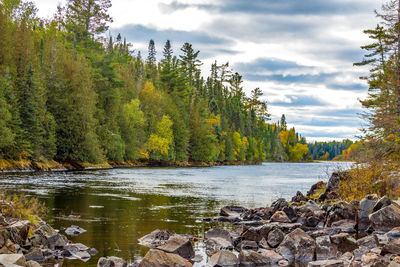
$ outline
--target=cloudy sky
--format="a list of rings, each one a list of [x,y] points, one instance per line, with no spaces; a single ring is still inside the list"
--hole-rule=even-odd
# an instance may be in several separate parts
[[[377,23],[373,11],[381,6],[384,0],[214,0],[112,0],[113,6],[110,11],[114,21],[110,29],[112,36],[119,33],[134,45],[134,49],[146,53],[148,41],[154,38],[160,56],[165,40],[170,39],[177,53],[184,42],[190,42],[199,51],[205,74],[209,71],[211,63],[216,60],[220,63],[230,62],[232,69],[242,74],[245,81],[244,88],[248,92],[258,86],[263,90],[273,121],[278,120],[282,113],[286,115],[289,126],[295,126],[297,130],[309,140],[325,140],[349,138],[353,139],[360,134],[357,130],[365,124],[360,118],[361,107],[357,100],[366,96],[367,85],[359,80],[359,76],[365,74],[365,70],[353,67],[352,63],[362,60],[363,53],[359,46],[368,43],[367,37],[362,33],[363,29],[375,27]],[[34,0],[38,7],[40,16],[50,17],[56,9],[57,0]]]

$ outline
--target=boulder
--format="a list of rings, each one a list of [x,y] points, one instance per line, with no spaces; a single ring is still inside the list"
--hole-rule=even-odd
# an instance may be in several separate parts
[[[150,233],[151,234],[146,235],[138,240],[141,245],[147,246],[153,248],[160,245],[164,245],[170,237],[172,234],[167,230],[161,230],[157,229]]]
[[[30,227],[31,224],[29,220],[21,220],[13,223],[7,227],[7,229],[10,233],[11,237],[10,239],[15,243],[20,245],[24,245],[26,240],[27,239]]]
[[[317,246],[313,238],[300,229],[296,229],[287,235],[279,246],[276,251],[284,257],[290,264],[297,263],[305,263],[313,261],[316,247]]]
[[[363,238],[357,240],[357,245],[360,246],[366,247],[370,249],[371,249],[375,248],[379,246],[379,241],[376,235],[372,234],[374,235],[369,235]]]
[[[73,225],[71,226],[65,230],[65,233],[68,235],[73,236],[77,236],[81,234],[86,232],[86,230],[78,226]]]
[[[273,213],[277,212],[278,211],[282,211],[282,209],[286,207],[287,205],[288,207],[288,203],[284,198],[280,198],[278,199],[271,204],[271,208],[273,209]]]
[[[373,228],[378,231],[389,231],[396,227],[400,227],[400,208],[398,205],[392,204],[390,205],[380,209],[377,211],[369,215],[369,219]]]
[[[329,191],[334,191],[338,188],[339,184],[342,179],[347,177],[348,176],[346,172],[333,172],[328,182],[326,187],[326,191],[331,192]]]
[[[247,211],[241,214],[240,218],[244,220],[258,220],[256,221],[263,220],[269,220],[272,215],[273,215],[274,211],[272,208],[267,208],[259,208],[247,210]]]
[[[26,255],[25,253],[25,257],[27,261],[33,261],[41,263],[42,262],[46,259],[45,258],[41,249],[39,248],[32,248]]]
[[[263,237],[260,233],[260,229],[257,227],[250,227],[250,228],[246,230],[246,231],[242,233],[241,237],[243,240],[247,240],[259,242]]]
[[[285,234],[278,228],[276,228],[274,229],[268,233],[268,237],[267,242],[270,247],[274,248],[278,247],[280,243],[284,240],[285,236]]]
[[[231,235],[228,231],[220,229],[211,229],[205,233],[205,238],[206,238],[205,242],[207,254],[210,255],[214,254],[216,251],[221,250],[230,250],[234,249]]]
[[[261,266],[270,265],[272,264],[271,259],[270,257],[264,256],[264,255],[251,250],[241,250],[239,256],[240,265],[249,266]]]
[[[336,203],[328,210],[328,213],[326,223],[327,226],[331,226],[332,223],[337,221],[344,220],[355,220],[356,216],[356,208],[354,204],[348,203],[344,201],[340,201]]]
[[[298,217],[293,207],[289,206],[285,207],[284,207],[282,211],[285,213],[290,220],[291,222],[295,222],[296,221]]]
[[[221,238],[225,239],[229,241],[233,241],[232,240],[231,234],[226,230],[220,229],[211,229],[205,233],[204,236],[206,239],[213,238]]]
[[[240,242],[237,247],[242,250],[244,249],[245,250],[253,250],[257,251],[259,247],[258,246],[256,242],[254,241],[244,240]]]
[[[307,201],[306,197],[299,191],[297,191],[296,195],[292,198],[292,202],[298,203]]]
[[[127,265],[126,261],[121,258],[120,258],[112,256],[110,257],[102,257],[98,260],[97,267],[126,267]]]
[[[156,249],[150,249],[142,260],[139,264],[138,267],[168,267],[172,266],[177,267],[192,267],[192,264],[185,259],[178,255],[177,254],[169,253]]]
[[[288,216],[287,216],[285,212],[281,211],[276,211],[278,212],[275,212],[273,216],[271,218],[271,222],[290,223],[291,223],[291,221]]]
[[[388,254],[393,254],[400,255],[400,239],[396,239],[389,242],[383,246],[382,253],[383,255]]]
[[[335,235],[331,236],[331,241],[338,249],[341,253],[350,252],[358,248],[357,242],[352,236],[347,233],[342,233]]]
[[[77,244],[71,244],[64,246],[63,255],[70,258],[78,259],[84,261],[86,261],[90,259],[90,255],[88,252],[89,248],[86,246],[80,243],[75,243]]]
[[[334,229],[340,229],[341,232],[350,233],[356,233],[356,229],[355,231],[356,225],[356,221],[354,220],[350,220],[347,219],[338,221],[332,223],[331,226]]]
[[[359,209],[358,214],[358,228],[363,231],[367,230],[370,224],[369,217],[369,216],[378,200],[378,196],[375,194],[373,195],[368,195],[361,200]]]
[[[387,196],[383,196],[385,197],[380,198],[376,203],[373,208],[372,211],[375,212],[379,210],[392,204],[392,202]]]
[[[400,238],[400,227],[395,227],[397,228],[394,228],[387,233],[386,234],[388,241],[389,241]]]
[[[325,235],[326,236],[321,236],[316,238],[316,257],[317,261],[324,260],[336,259],[338,250],[337,246],[333,245],[329,236]]]
[[[308,263],[307,267],[343,267],[345,266],[344,261],[340,260],[322,260],[318,261],[315,261]]]
[[[157,249],[170,253],[177,254],[186,259],[190,259],[194,257],[195,253],[191,242],[189,238],[182,236],[176,235],[172,235],[168,240],[166,244],[157,247]]]
[[[271,265],[275,265],[279,263],[279,262],[284,260],[284,258],[279,254],[272,250],[268,250],[263,252],[260,254],[267,258],[269,258],[270,262]]]
[[[25,266],[26,264],[26,260],[24,255],[22,254],[0,254],[0,264],[7,266],[12,264],[20,266]]]
[[[213,255],[211,257],[209,260],[207,265],[213,267],[235,267],[239,265],[239,260],[236,255],[229,251],[223,250],[221,251],[219,251]]]
[[[238,217],[243,213],[249,210],[243,207],[237,206],[226,206],[222,208],[221,207],[220,214],[222,216],[231,216]]]
[[[48,238],[47,241],[49,248],[53,249],[58,249],[62,248],[68,244],[68,240],[65,236],[58,233]]]

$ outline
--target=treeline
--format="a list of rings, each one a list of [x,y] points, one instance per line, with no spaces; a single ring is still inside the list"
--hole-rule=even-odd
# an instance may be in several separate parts
[[[341,156],[343,152],[347,150],[350,146],[354,144],[354,142],[348,139],[346,139],[342,141],[320,142],[309,143],[308,145],[309,151],[311,155],[313,160],[332,160],[334,159],[339,160],[338,156]],[[342,160],[349,160],[353,159],[349,157],[345,159]]]
[[[132,45],[120,36],[107,38],[103,37],[113,19],[107,13],[112,3],[108,0],[69,0],[65,7],[60,7],[52,20],[47,21],[36,16],[36,8],[32,3],[18,0],[1,0],[0,8],[0,159],[26,159],[43,162],[54,159],[62,162],[75,161],[95,163],[109,161],[120,162],[137,160],[214,162],[223,161],[303,160],[307,158],[308,149],[305,140],[292,129],[287,130],[285,121],[274,124],[267,123],[269,116],[266,103],[261,100],[262,92],[259,88],[254,89],[249,97],[245,95],[242,85],[242,76],[229,68],[229,64],[212,64],[210,77],[201,76],[199,54],[188,42],[183,45],[179,56],[174,55],[170,41],[166,42],[159,62],[153,40],[149,42],[148,54],[144,59],[141,54],[132,52]]]

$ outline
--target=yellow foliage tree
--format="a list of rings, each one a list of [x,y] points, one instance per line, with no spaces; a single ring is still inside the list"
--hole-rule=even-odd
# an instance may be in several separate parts
[[[295,145],[290,147],[289,152],[290,150],[290,160],[293,161],[299,161],[303,159],[305,155],[307,155],[309,151],[307,144],[304,144],[298,143]]]
[[[161,120],[156,127],[157,129],[155,134],[151,134],[146,145],[147,149],[151,154],[153,158],[159,160],[163,156],[167,156],[169,152],[171,144],[172,144],[173,140],[172,122],[168,115],[164,115]]]

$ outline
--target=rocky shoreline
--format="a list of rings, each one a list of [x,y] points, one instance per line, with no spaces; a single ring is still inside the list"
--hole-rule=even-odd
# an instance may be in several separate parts
[[[131,266],[147,267],[154,266],[192,266],[197,262],[201,261],[201,256],[196,254],[192,243],[205,247],[207,258],[207,266],[307,266],[311,267],[368,266],[381,266],[400,267],[400,205],[385,196],[380,198],[376,195],[368,195],[359,202],[355,201],[349,203],[337,199],[337,186],[344,173],[334,173],[327,184],[321,182],[314,185],[305,197],[300,191],[289,203],[284,199],[277,199],[270,207],[253,209],[235,206],[227,206],[222,208],[218,216],[214,218],[204,218],[205,222],[225,222],[235,227],[217,228],[212,228],[204,234],[204,238],[198,239],[188,236],[171,233],[167,230],[156,230],[140,239],[140,244],[150,247],[149,251],[141,261],[131,264]]]
[[[121,168],[146,167],[201,167],[224,166],[247,165],[259,165],[263,163],[259,161],[248,161],[242,162],[238,161],[230,162],[213,162],[209,163],[203,162],[198,162],[162,161],[147,160],[120,162],[107,162],[100,164],[93,164],[74,161],[62,162],[51,161],[47,163],[43,163],[23,160],[24,161],[9,161],[0,159],[0,173],[16,173],[39,172],[50,172],[71,171],[94,170]]]

